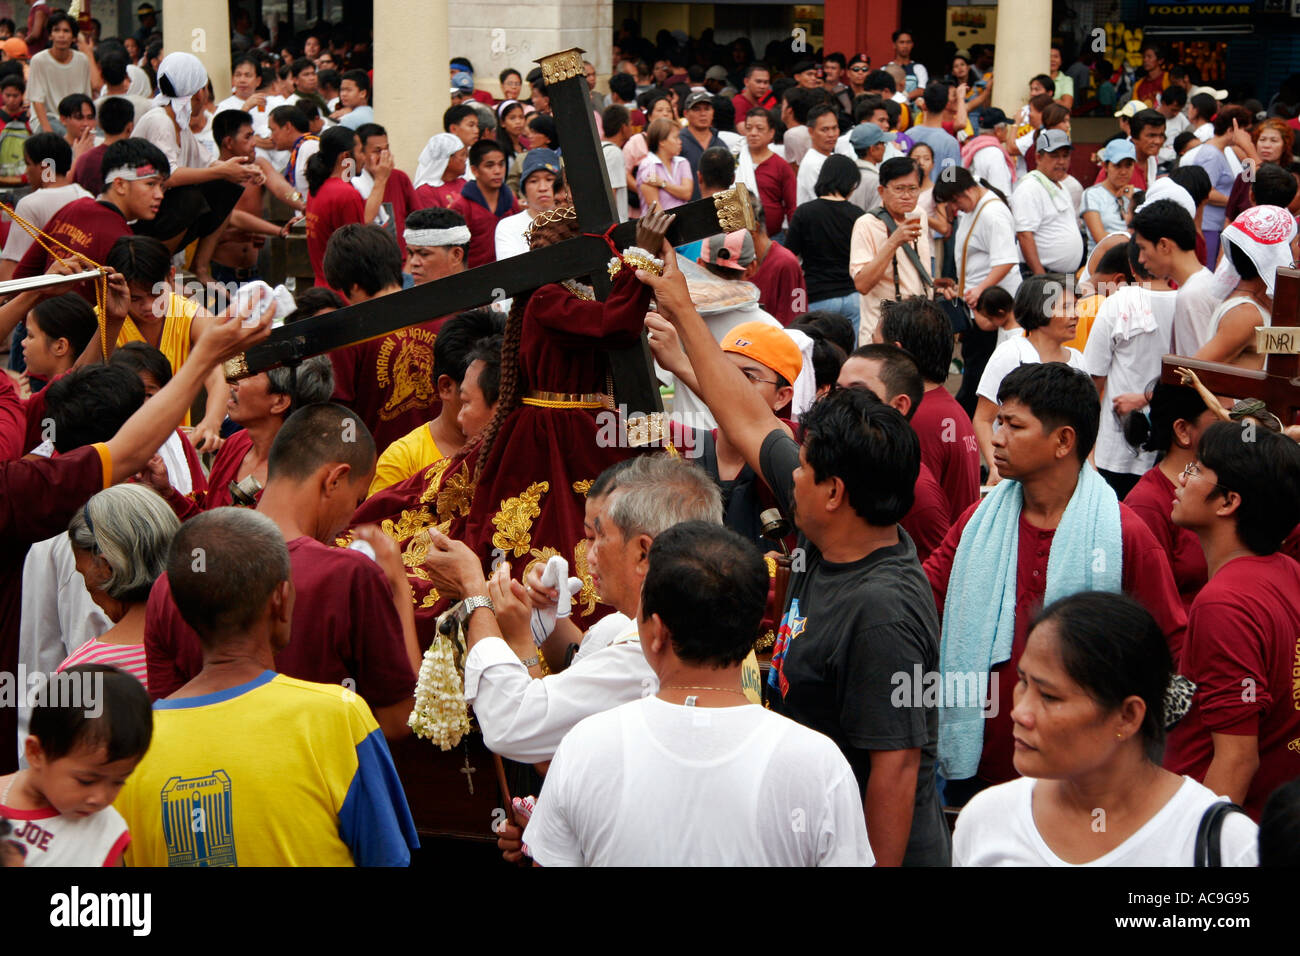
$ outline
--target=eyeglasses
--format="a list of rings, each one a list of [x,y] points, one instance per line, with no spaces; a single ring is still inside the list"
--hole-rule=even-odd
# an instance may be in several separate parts
[[[890,184],[887,189],[897,195],[904,196],[913,196],[918,195],[921,190],[919,186],[898,185]]]
[[[1181,476],[1184,482],[1194,477],[1199,477],[1208,482],[1202,473],[1198,464],[1194,461],[1187,464],[1181,473]],[[1225,491],[1229,490],[1224,486],[1216,482],[1209,482],[1211,484]]]
[[[750,369],[742,368],[742,373],[752,384],[767,384],[775,386],[778,385],[777,380],[770,380],[759,377],[757,373]]]

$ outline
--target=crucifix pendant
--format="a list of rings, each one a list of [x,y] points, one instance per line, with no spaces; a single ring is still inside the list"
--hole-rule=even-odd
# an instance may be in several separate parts
[[[458,771],[465,775],[469,794],[473,795],[474,791],[472,774],[476,773],[478,770],[470,765],[468,753],[468,747],[465,751],[465,766]]]

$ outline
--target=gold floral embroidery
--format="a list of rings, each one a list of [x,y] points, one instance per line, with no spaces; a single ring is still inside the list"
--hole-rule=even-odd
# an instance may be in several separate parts
[[[380,525],[382,532],[400,544],[414,537],[427,528],[435,525],[435,520],[426,508],[402,510],[397,521],[390,519],[384,519]]]
[[[777,564],[775,559],[771,556],[765,554],[764,559],[766,565],[769,578],[773,579],[776,577],[777,569]]]
[[[474,485],[469,476],[468,468],[462,468],[448,478],[436,495],[436,510],[440,520],[450,520],[458,514],[463,518],[469,515],[474,493]]]
[[[597,594],[594,580],[588,563],[587,556],[589,541],[584,538],[577,543],[574,548],[574,574],[583,581],[582,587],[577,597],[577,603],[581,605],[581,613],[585,615],[593,612],[599,599]]]
[[[421,494],[420,503],[425,504],[434,500],[437,495],[439,485],[443,475],[451,462],[451,458],[445,457],[432,464],[425,472],[427,479],[426,490]]]
[[[590,488],[594,482],[594,479],[584,479],[573,483],[572,488],[575,493],[585,496],[588,495]]]
[[[493,516],[492,523],[499,530],[493,535],[492,544],[504,553],[519,557],[529,553],[533,520],[540,515],[540,499],[549,489],[549,482],[534,482],[520,496],[502,500],[498,514]]]

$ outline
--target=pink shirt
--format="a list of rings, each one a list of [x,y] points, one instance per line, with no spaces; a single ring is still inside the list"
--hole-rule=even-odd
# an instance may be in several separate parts
[[[653,176],[674,185],[679,185],[689,182],[692,174],[688,161],[680,155],[673,158],[671,169],[667,168],[659,156],[652,153],[643,159],[638,167],[636,180],[639,188],[646,179]],[[688,201],[676,198],[665,189],[660,188],[658,198],[660,208],[667,210],[683,205]],[[649,204],[643,191],[639,189],[643,209]]]
[[[57,671],[84,664],[100,664],[112,666],[127,672],[137,679],[148,690],[148,683],[145,650],[143,643],[131,645],[108,643],[92,638],[71,654],[58,666]]]

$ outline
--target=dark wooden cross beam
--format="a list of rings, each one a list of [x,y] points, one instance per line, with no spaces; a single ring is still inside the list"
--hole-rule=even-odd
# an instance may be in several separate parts
[[[1162,358],[1161,382],[1178,385],[1182,380],[1176,370],[1179,366],[1191,369],[1212,393],[1236,399],[1258,398],[1287,425],[1295,424],[1300,412],[1300,353],[1300,316],[1300,271],[1281,267],[1277,272],[1271,327],[1257,329],[1256,350],[1267,353],[1263,370],[1254,370],[1181,356],[1167,355]]]
[[[582,235],[559,244],[529,252],[330,313],[309,321],[275,329],[268,339],[226,363],[226,376],[234,380],[380,336],[433,318],[470,309],[553,282],[589,276],[602,299],[610,285],[607,268],[612,252],[602,236],[618,219],[583,70],[581,49],[572,49],[539,60],[560,139],[567,182]],[[716,234],[755,226],[750,196],[742,183],[725,192],[675,208],[676,220],[666,236],[674,247]],[[644,336],[640,347],[609,353],[617,400],[632,415],[663,410]],[[631,220],[615,227],[610,238],[620,250],[634,244],[637,223]]]

